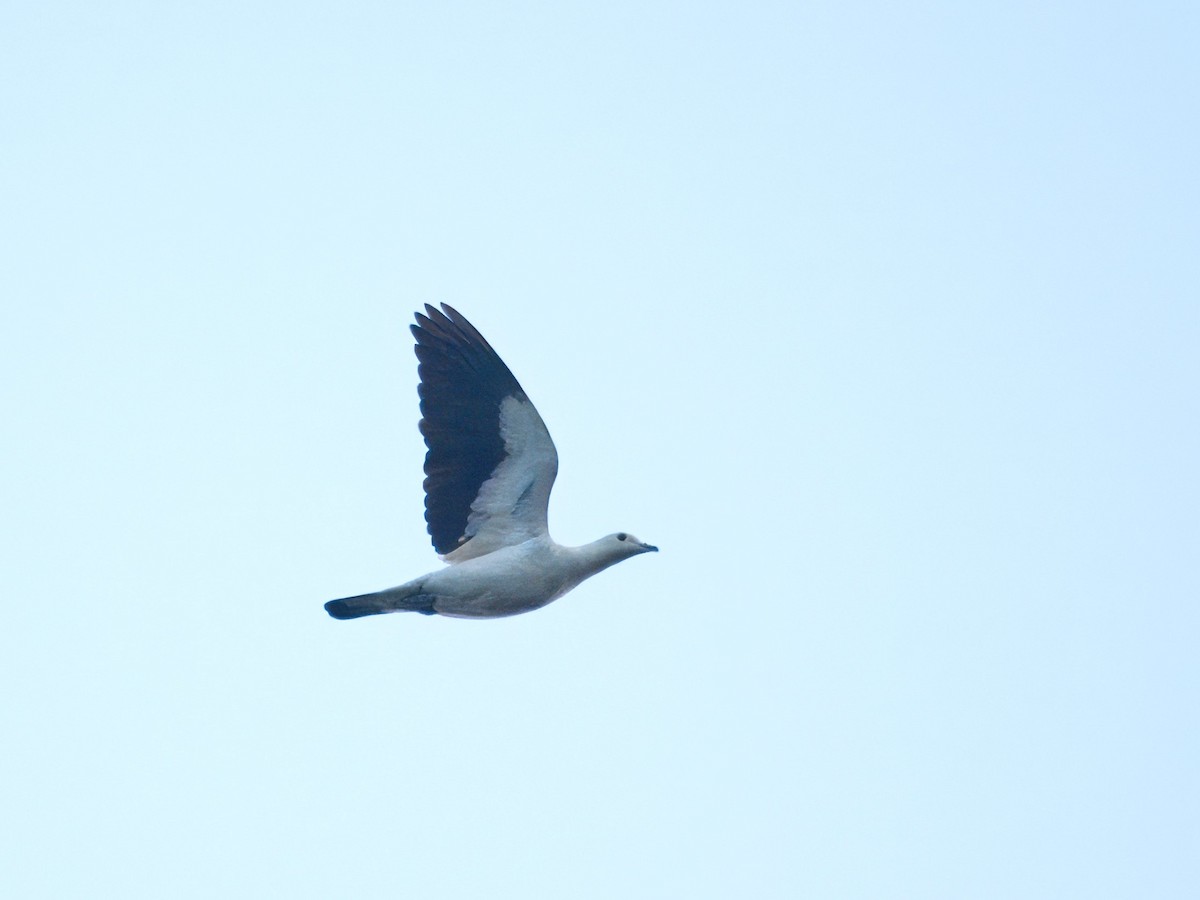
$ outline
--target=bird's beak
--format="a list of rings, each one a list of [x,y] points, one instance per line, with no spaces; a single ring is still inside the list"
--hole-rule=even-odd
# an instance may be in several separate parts
[[[642,552],[658,552],[659,547],[644,543],[640,545]]]

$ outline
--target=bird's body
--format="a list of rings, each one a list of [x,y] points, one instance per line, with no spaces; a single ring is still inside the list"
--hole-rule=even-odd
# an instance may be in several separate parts
[[[425,465],[426,519],[435,548],[450,565],[395,588],[326,603],[328,614],[340,620],[401,610],[463,618],[496,618],[535,610],[562,596],[587,578],[624,559],[657,549],[622,531],[578,548],[559,545],[550,538],[545,520],[549,496],[557,470],[557,453],[540,416],[504,363],[468,321],[447,305],[440,312],[429,306],[413,328],[420,364],[421,429],[428,447]]]
[[[397,588],[326,604],[334,617],[349,618],[381,612],[404,610],[462,618],[493,618],[518,614],[541,608],[569,591],[585,579],[633,554],[625,553],[613,536],[582,547],[563,547],[545,535],[434,571]]]

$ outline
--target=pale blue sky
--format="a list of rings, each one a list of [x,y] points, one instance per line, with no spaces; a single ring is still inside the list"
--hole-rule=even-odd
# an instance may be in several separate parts
[[[0,636],[5,772],[0,778],[0,887],[12,897],[1192,898],[1200,894],[1200,565],[1200,353],[1199,19],[1194,4],[218,4],[16,3],[0,12],[0,282],[6,313],[0,340],[5,457],[0,544],[8,617]],[[323,601],[400,583],[437,565],[423,525],[411,311],[441,300],[457,305],[490,338],[543,412],[563,460],[550,525],[565,544],[625,529],[663,549],[602,574],[544,611],[489,623],[401,615],[335,623]]]

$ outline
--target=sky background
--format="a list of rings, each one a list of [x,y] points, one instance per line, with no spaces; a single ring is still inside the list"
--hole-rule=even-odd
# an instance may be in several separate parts
[[[0,886],[11,897],[1192,898],[1200,895],[1200,415],[1200,16],[1194,3],[19,3],[0,11],[0,404],[4,425],[0,544],[4,596]],[[337,623],[321,603],[401,583],[439,565],[424,531],[412,310],[444,300],[464,311],[500,352],[539,407],[561,453],[550,527],[563,544],[626,529],[663,550],[616,567],[536,614],[481,622],[399,615]]]

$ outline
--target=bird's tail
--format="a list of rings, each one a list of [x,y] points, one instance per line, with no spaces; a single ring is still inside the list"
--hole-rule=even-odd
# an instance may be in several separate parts
[[[323,607],[334,619],[349,619],[399,611],[412,611],[427,615],[435,615],[434,603],[436,596],[421,593],[419,588],[412,585],[406,585],[399,587],[373,593],[329,601]]]

